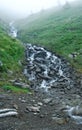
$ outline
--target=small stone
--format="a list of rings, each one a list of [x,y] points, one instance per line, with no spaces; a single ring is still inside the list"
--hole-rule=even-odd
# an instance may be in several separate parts
[[[18,110],[18,106],[19,105],[15,104],[12,106],[17,110]]]
[[[35,102],[35,100],[32,100],[32,102]]]
[[[38,101],[38,105],[41,106],[44,104],[40,102],[39,103]]]
[[[70,90],[71,89],[70,86],[67,86],[67,89]]]
[[[69,54],[68,57],[72,59],[73,59],[73,55],[71,54]]]
[[[26,100],[21,100],[22,103],[26,103]]]
[[[76,98],[80,99],[80,95],[76,95]]]
[[[7,73],[10,75],[14,74],[13,73],[13,71],[11,70],[7,70]]]
[[[60,125],[68,123],[67,122],[67,120],[63,118],[56,117],[52,117],[52,120],[56,121],[54,122]]]
[[[34,113],[34,115],[37,115],[37,113]]]
[[[32,106],[25,108],[31,112],[40,112],[40,106],[34,107],[36,106]]]
[[[48,99],[43,99],[44,103],[47,104],[51,102],[52,100],[52,98],[46,98]]]
[[[29,111],[28,110],[24,110],[25,113],[29,113]]]
[[[0,107],[4,105],[4,103],[0,102]]]
[[[40,115],[40,118],[44,118],[44,115]]]
[[[34,107],[38,107],[38,104],[34,104]]]

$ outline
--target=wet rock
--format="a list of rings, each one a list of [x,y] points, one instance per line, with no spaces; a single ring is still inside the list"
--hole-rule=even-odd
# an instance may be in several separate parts
[[[23,72],[24,75],[27,75],[27,69],[25,68]]]
[[[52,77],[46,76],[39,74],[39,77],[46,80],[50,80],[51,78]]]
[[[39,51],[41,52],[37,52],[34,57],[35,58],[39,57],[44,59],[46,56],[46,52],[44,51]]]
[[[26,46],[26,59],[29,59],[27,63],[26,63],[24,72],[26,76],[30,80],[32,84],[32,88],[39,90],[40,90],[41,87],[41,92],[43,88],[44,91],[47,91],[53,88],[53,89],[56,88],[60,88],[64,91],[68,91],[69,90],[75,86],[75,82],[76,82],[74,74],[73,75],[72,77],[72,73],[74,72],[70,66],[69,66],[68,62],[65,61],[65,59],[58,57],[50,52],[46,50],[45,49],[34,45],[28,44]],[[45,83],[44,81],[45,79]]]
[[[82,116],[82,105],[78,106],[77,106],[73,109],[72,113],[73,115],[77,115]]]
[[[66,106],[63,110],[64,113],[65,111],[65,114],[69,116],[73,122],[74,120],[76,124],[82,124],[82,106],[81,105],[79,106],[74,107],[68,106]]]
[[[41,70],[38,66],[36,69],[36,73],[40,73],[41,71]]]
[[[69,86],[67,86],[67,89],[70,90],[72,88]]]

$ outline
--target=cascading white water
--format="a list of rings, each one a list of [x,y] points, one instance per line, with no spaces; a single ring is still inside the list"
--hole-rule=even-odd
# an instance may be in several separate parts
[[[18,37],[17,36],[17,29],[13,26],[14,22],[13,21],[9,23],[10,29],[9,35],[14,38]]]
[[[72,106],[66,106],[66,110],[64,110],[66,113],[67,111],[67,113],[71,119],[75,121],[75,123],[80,124],[82,124],[82,107],[80,106],[70,107]]]
[[[69,68],[67,64],[62,60],[50,52],[44,49],[44,48],[29,44],[26,44],[26,51],[27,67],[27,73],[25,74],[28,78],[28,79],[34,83],[35,87],[38,88],[44,88],[44,90],[48,90],[48,89],[53,87],[58,84],[60,84],[64,86],[62,87],[70,85],[72,80],[69,75],[70,75],[70,73],[68,69]],[[25,73],[25,69],[24,72]]]

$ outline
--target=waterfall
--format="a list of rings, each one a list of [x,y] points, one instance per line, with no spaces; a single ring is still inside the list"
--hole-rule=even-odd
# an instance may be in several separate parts
[[[9,23],[10,30],[9,35],[14,38],[18,37],[17,36],[17,29],[13,26],[14,22],[13,21]]]

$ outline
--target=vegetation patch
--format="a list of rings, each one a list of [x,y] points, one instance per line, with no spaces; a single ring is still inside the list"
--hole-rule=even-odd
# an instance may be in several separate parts
[[[0,19],[0,89],[9,90],[13,92],[26,92],[24,93],[28,92],[28,89],[24,89],[18,88],[17,87],[10,84],[10,80],[14,80],[20,78],[25,81],[25,77],[22,74],[22,63],[24,59],[24,48],[22,44],[19,40],[12,38],[9,36],[7,30],[8,32],[8,25],[7,25],[2,21]]]
[[[6,91],[10,91],[16,93],[29,93],[31,91],[27,88],[20,88],[16,86],[9,85],[5,85],[1,87]]]
[[[0,66],[0,71],[3,73],[1,74],[5,76],[4,74],[8,72],[8,71],[12,71],[14,73],[18,71],[20,71],[20,69],[21,67],[19,62],[23,62],[22,61],[24,57],[24,48],[20,41],[16,40],[17,39],[12,38],[9,36],[8,35],[5,29],[6,29],[6,24],[4,27],[4,23],[3,25],[1,21],[0,22],[0,26],[1,24],[0,29],[0,63],[2,63]]]
[[[78,3],[74,5],[70,5],[69,8],[63,8],[63,7],[60,9],[53,9],[45,11],[39,12],[41,13],[34,14],[30,16],[26,19],[21,20],[16,23],[16,27],[17,27],[19,31],[18,36],[23,42],[37,44],[41,46],[43,46],[56,53],[64,57],[69,60],[72,65],[76,67],[81,73],[82,71],[82,34],[82,3],[80,0],[78,5]],[[69,57],[69,55],[74,54],[76,53],[76,56],[73,58]]]

